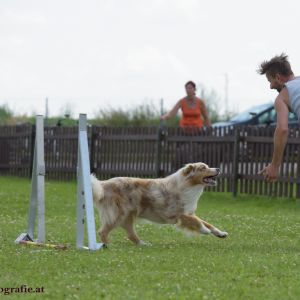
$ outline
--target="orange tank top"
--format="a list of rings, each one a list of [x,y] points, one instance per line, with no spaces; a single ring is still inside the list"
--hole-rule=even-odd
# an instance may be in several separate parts
[[[193,107],[189,107],[187,98],[183,98],[181,101],[182,116],[180,120],[180,127],[192,127],[201,128],[203,127],[203,123],[201,110],[201,106],[200,99],[196,97],[196,105]]]

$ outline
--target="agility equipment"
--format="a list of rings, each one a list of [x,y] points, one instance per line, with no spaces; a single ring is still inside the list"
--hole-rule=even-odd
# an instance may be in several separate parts
[[[34,246],[45,247],[55,249],[66,249],[67,247],[61,244],[60,245],[45,243],[45,236],[46,232],[45,227],[45,181],[44,138],[44,123],[42,115],[36,115],[36,133],[32,173],[31,192],[28,219],[28,227],[27,232],[19,235],[15,242],[17,244],[22,244],[30,246]],[[77,233],[76,248],[81,249],[96,250],[100,249],[105,245],[96,242],[95,224],[93,207],[92,188],[90,178],[90,166],[88,144],[86,114],[80,114],[79,122],[78,141],[78,154],[77,177]],[[84,242],[85,220],[87,224],[88,247],[84,246]],[[35,241],[34,236],[36,219],[37,218],[37,238]]]
[[[15,241],[15,243],[21,243],[22,241],[26,242],[29,241],[34,242],[34,231],[36,216],[38,220],[37,233],[37,243],[45,243],[45,195],[44,191],[45,181],[44,179],[45,175],[44,148],[44,131],[43,116],[37,114],[36,119],[36,136],[34,146],[34,152],[32,173],[30,202],[28,218],[28,226],[27,233],[22,233]]]
[[[20,244],[43,247],[51,248],[56,249],[66,249],[66,245],[57,245],[53,244],[45,243],[45,189],[45,172],[44,149],[44,123],[42,115],[36,115],[36,134],[34,146],[34,152],[32,172],[31,191],[29,210],[28,219],[28,226],[27,233],[21,233],[15,241],[16,244]],[[38,239],[34,240],[34,235],[36,219],[37,217],[37,238]]]
[[[15,243],[19,244],[23,244],[29,246],[34,246],[50,248],[57,249],[66,250],[67,248],[67,246],[62,244],[54,244],[44,243],[34,242],[31,238],[27,233],[22,233],[15,241]]]
[[[93,203],[92,188],[90,176],[90,165],[88,145],[87,124],[87,119],[85,114],[80,114],[79,121],[78,144],[78,155],[77,178],[77,240],[76,244],[77,248],[82,249],[97,250],[103,248],[104,244],[96,242],[95,224]],[[88,248],[84,246],[84,243],[85,221],[87,224]],[[84,219],[86,214],[86,220]]]

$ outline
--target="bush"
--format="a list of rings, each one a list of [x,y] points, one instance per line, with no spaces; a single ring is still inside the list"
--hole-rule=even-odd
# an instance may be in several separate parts
[[[117,109],[110,108],[105,110],[101,109],[94,119],[90,121],[93,124],[98,124],[108,126],[156,126],[160,124],[160,114],[158,110],[154,105],[150,103],[151,104],[143,104],[136,107],[136,108],[124,110],[119,108]]]
[[[11,109],[5,104],[0,106],[0,125],[3,125],[7,124],[10,119],[12,119],[13,115],[13,113]]]

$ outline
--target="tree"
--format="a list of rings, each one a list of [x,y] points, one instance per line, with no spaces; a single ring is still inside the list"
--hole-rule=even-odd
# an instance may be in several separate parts
[[[5,104],[4,105],[0,105],[0,125],[4,125],[8,123],[9,120],[13,118],[13,113],[11,109]]]
[[[220,113],[222,106],[222,100],[221,98],[214,89],[210,89],[206,88],[202,83],[198,84],[197,88],[199,92],[199,97],[204,100],[209,116],[211,123],[216,123],[214,122],[229,120],[236,113],[233,111],[227,111],[223,114]]]

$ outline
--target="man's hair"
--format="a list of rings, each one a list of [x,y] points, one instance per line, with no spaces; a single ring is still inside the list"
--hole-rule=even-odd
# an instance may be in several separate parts
[[[273,58],[268,61],[263,61],[260,65],[259,69],[256,71],[261,75],[265,74],[270,76],[273,77],[277,74],[285,76],[288,76],[293,74],[290,64],[288,60],[288,56],[284,53],[280,55],[274,56]]]
[[[186,88],[188,85],[192,85],[195,90],[196,88],[196,84],[192,81],[188,81],[185,85]]]

